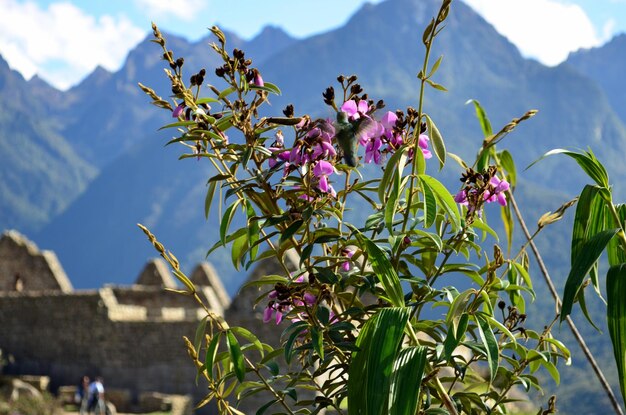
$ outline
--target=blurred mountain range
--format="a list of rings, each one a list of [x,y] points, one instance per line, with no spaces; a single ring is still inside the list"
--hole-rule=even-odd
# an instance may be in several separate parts
[[[0,228],[15,228],[33,238],[42,248],[54,250],[76,288],[98,287],[104,283],[131,283],[147,259],[156,255],[135,223],[146,224],[187,268],[201,259],[216,240],[219,220],[216,211],[205,221],[203,210],[209,166],[192,158],[178,162],[179,146],[163,147],[172,134],[156,130],[172,120],[170,114],[152,107],[136,83],[146,84],[165,97],[170,93],[159,46],[146,39],[130,52],[123,67],[113,74],[100,67],[78,85],[65,92],[56,90],[37,77],[27,81],[0,60],[0,158]],[[434,80],[448,88],[448,93],[429,89],[424,107],[442,131],[448,150],[470,160],[483,140],[473,107],[465,104],[471,98],[479,100],[490,116],[494,131],[530,109],[539,109],[538,115],[521,125],[498,147],[508,148],[515,157],[520,178],[519,201],[528,209],[531,224],[544,211],[553,210],[579,193],[586,179],[570,159],[554,157],[526,171],[525,167],[549,150],[557,147],[591,148],[607,167],[619,194],[626,197],[619,179],[626,178],[626,35],[618,36],[604,46],[571,54],[566,62],[553,68],[522,57],[516,47],[464,3],[454,2],[445,30],[436,40],[433,57],[445,56]],[[260,70],[265,80],[278,84],[284,94],[271,98],[271,111],[279,114],[286,104],[293,103],[297,114],[331,115],[320,95],[341,74],[357,74],[361,85],[372,99],[384,99],[389,111],[418,105],[419,87],[416,76],[423,59],[422,31],[440,6],[437,0],[388,0],[375,5],[366,4],[342,28],[297,41],[278,28],[270,26],[249,42],[227,32],[229,48],[242,48]],[[193,43],[167,34],[168,48],[185,59],[185,72],[190,75],[203,67],[207,69],[207,82],[221,87],[212,70],[221,62],[208,45],[209,37]],[[564,224],[537,240],[555,270],[565,270],[569,260],[568,228]],[[209,257],[220,273],[228,290],[233,293],[245,278],[245,273],[232,270],[229,252],[218,250]],[[572,407],[572,413],[602,413],[606,405],[596,391],[587,391],[589,399]],[[443,170],[444,180],[451,183],[461,170],[452,163]],[[599,355],[605,356],[610,371],[610,351],[597,335]],[[554,276],[561,288],[567,271]],[[573,386],[567,390],[573,396],[579,391]],[[429,168],[432,175],[437,171],[434,163]]]

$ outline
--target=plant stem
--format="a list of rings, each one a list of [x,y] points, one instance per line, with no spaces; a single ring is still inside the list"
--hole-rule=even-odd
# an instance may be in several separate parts
[[[624,415],[620,405],[614,394],[603,373],[570,316],[566,316],[566,320],[574,337],[579,345],[609,399],[616,414]],[[532,238],[512,193],[509,191],[509,199],[524,233],[535,256],[538,265],[546,283],[559,309],[561,305],[561,300],[555,288],[547,269],[539,252]]]

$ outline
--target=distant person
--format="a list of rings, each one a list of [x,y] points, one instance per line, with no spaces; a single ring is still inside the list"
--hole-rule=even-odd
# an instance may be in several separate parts
[[[106,415],[106,406],[104,394],[104,390],[103,381],[102,377],[98,376],[89,386],[88,391],[88,413],[94,413],[100,415]]]
[[[86,415],[88,412],[88,400],[90,380],[89,376],[83,376],[78,384],[75,399],[76,404],[79,406],[80,415]]]

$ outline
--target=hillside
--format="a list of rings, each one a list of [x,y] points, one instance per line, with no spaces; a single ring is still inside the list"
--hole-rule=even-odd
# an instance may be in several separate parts
[[[20,74],[11,70],[6,62],[0,57],[0,94],[3,98],[0,102],[0,196],[0,229],[17,228],[25,232],[33,232],[38,230],[57,214],[65,209],[85,188],[90,179],[94,177],[96,169],[76,152],[60,133],[60,119],[54,119],[49,116],[47,105],[35,91],[54,91],[52,87],[37,78],[31,83],[26,82]]]

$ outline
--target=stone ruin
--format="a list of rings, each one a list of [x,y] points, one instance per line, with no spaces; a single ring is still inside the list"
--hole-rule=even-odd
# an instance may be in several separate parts
[[[57,393],[62,386],[76,384],[83,375],[104,376],[108,399],[121,395],[127,403],[138,402],[140,398],[150,393],[189,395],[197,402],[207,394],[206,386],[196,380],[197,371],[187,353],[182,338],[186,336],[193,340],[199,322],[206,314],[191,297],[169,292],[163,288],[176,288],[176,282],[162,258],[149,261],[131,286],[106,285],[100,289],[74,290],[54,252],[39,250],[36,245],[16,231],[6,231],[0,239],[0,349],[12,355],[14,360],[3,371],[8,374],[49,376],[51,390]],[[201,263],[189,274],[204,302],[217,314],[224,316],[231,325],[240,325],[254,330],[265,343],[276,344],[283,328],[262,323],[262,306],[252,309],[258,290],[254,287],[241,293],[231,301],[213,267],[207,263]],[[265,259],[252,271],[250,278],[255,279],[263,275],[282,273],[277,263]],[[239,409],[246,413],[252,413],[271,398],[261,396]],[[202,412],[210,413],[210,407]]]

